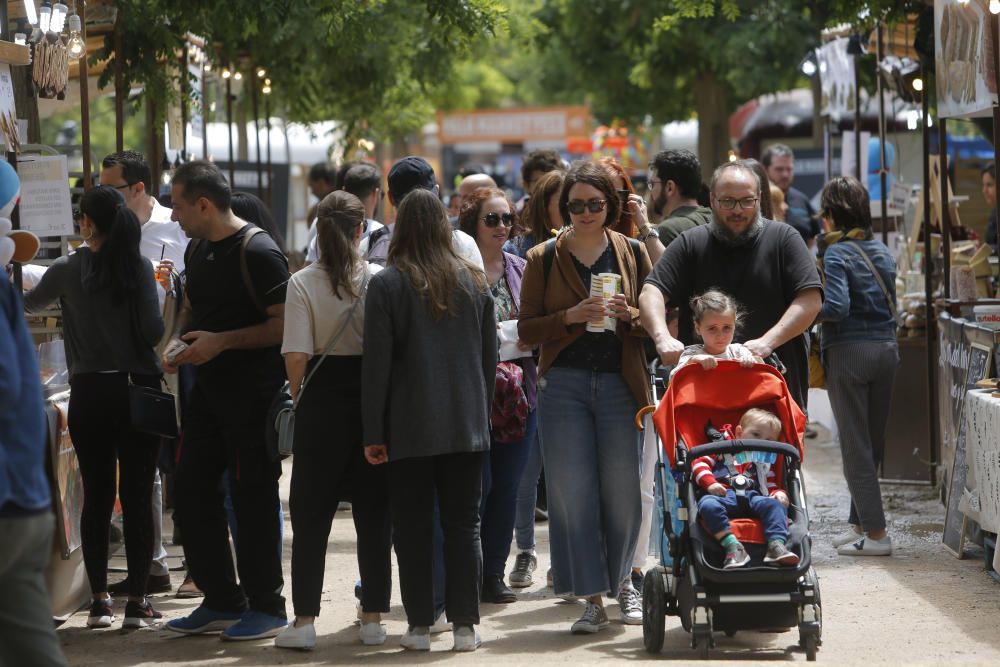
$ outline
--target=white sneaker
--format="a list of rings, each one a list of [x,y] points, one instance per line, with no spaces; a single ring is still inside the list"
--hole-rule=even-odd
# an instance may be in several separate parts
[[[429,629],[427,626],[409,628],[402,637],[399,644],[405,649],[417,651],[429,651],[431,643]]]
[[[608,625],[609,623],[606,613],[603,607],[588,602],[585,611],[578,621],[571,626],[571,634],[592,634],[597,632]]]
[[[436,619],[434,624],[429,629],[430,634],[438,634],[452,630],[452,623],[448,622],[446,618],[446,615],[443,611],[440,616]]]
[[[386,631],[384,627],[381,623],[362,623],[359,632],[359,637],[362,644],[368,646],[376,646],[384,644],[386,637]]]
[[[864,533],[852,526],[851,529],[839,535],[832,540],[832,546],[836,548],[856,541],[860,538],[864,536]]]
[[[476,650],[481,644],[481,637],[474,627],[464,626],[456,628],[453,633],[454,639],[453,651],[460,652],[471,652]]]
[[[636,591],[629,578],[622,584],[617,597],[623,623],[627,625],[642,625],[643,621],[643,608],[640,594]]]
[[[858,556],[890,556],[892,553],[892,545],[890,537],[887,535],[879,541],[866,536],[860,536],[853,542],[844,544],[837,548],[837,552],[841,555]]]
[[[306,624],[296,627],[294,623],[290,623],[274,638],[274,645],[279,648],[295,649],[302,650],[311,650],[315,648],[316,642],[316,636],[314,624]]]

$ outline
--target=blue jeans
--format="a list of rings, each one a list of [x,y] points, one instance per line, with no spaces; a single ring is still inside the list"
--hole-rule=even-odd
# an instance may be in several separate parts
[[[492,440],[489,455],[484,457],[483,472],[483,496],[481,506],[481,537],[484,562],[483,569],[484,575],[497,575],[503,577],[512,539],[518,492],[530,449],[535,439],[536,423],[536,414],[533,410],[528,414],[525,433],[521,440],[511,443],[498,443]]]
[[[637,539],[641,516],[639,463],[641,436],[633,424],[638,405],[621,375],[554,367],[539,381],[539,404],[540,442],[546,472],[550,533],[550,545],[555,593],[587,597],[608,593],[616,596],[619,586],[629,573]]]
[[[537,502],[538,484],[543,468],[539,437],[536,430],[536,435],[533,441],[529,443],[527,458],[517,493],[514,530],[518,549],[524,551],[535,549],[535,510]]]
[[[772,497],[763,495],[753,489],[746,492],[748,502],[746,506],[741,506],[733,490],[728,489],[725,497],[711,495],[706,493],[698,502],[698,509],[704,524],[712,535],[730,530],[729,518],[757,518],[762,522],[766,539],[770,541],[776,539],[787,540],[788,535],[787,524],[787,512],[780,502]]]

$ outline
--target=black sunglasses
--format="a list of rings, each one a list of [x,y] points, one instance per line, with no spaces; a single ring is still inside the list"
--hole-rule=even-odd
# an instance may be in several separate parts
[[[487,227],[492,228],[499,226],[502,221],[505,226],[512,227],[515,219],[514,214],[508,212],[508,213],[499,214],[495,212],[492,212],[487,214],[482,218]]]
[[[567,209],[570,213],[580,215],[586,209],[595,214],[605,210],[608,201],[604,199],[590,199],[588,200],[571,200],[567,202]]]

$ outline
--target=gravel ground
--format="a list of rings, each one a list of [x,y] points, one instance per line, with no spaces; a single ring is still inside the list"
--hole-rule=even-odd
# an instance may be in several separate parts
[[[930,664],[953,663],[996,665],[1000,662],[1000,585],[984,573],[981,554],[958,561],[939,544],[945,511],[931,487],[888,485],[883,488],[896,552],[892,558],[853,559],[836,555],[828,540],[845,528],[847,501],[838,445],[822,430],[818,438],[807,443],[806,473],[814,539],[813,557],[822,590],[824,629],[819,661],[828,664]],[[317,620],[318,646],[314,652],[300,653],[275,649],[270,640],[236,644],[220,642],[217,637],[181,637],[156,629],[123,633],[117,626],[107,630],[87,631],[85,613],[77,613],[58,630],[71,666],[193,665],[419,664],[437,661],[502,664],[566,662],[587,663],[616,658],[627,660],[695,660],[688,637],[676,618],[668,618],[665,650],[657,657],[643,651],[641,626],[625,626],[618,619],[617,603],[608,603],[611,625],[596,636],[570,636],[569,627],[582,611],[582,604],[559,601],[542,585],[547,564],[547,525],[538,523],[540,583],[520,592],[518,602],[510,605],[482,605],[482,647],[475,654],[453,654],[449,633],[435,638],[430,655],[405,652],[397,644],[406,627],[397,588],[394,592],[392,611],[384,621],[390,637],[383,647],[363,647],[358,643],[352,590],[357,573],[353,523],[345,511],[336,517],[328,553],[322,616]],[[747,632],[729,638],[717,633],[711,661],[805,661],[805,655],[796,648],[798,633],[770,634]],[[152,599],[167,620],[183,615],[198,604],[164,595]],[[286,591],[289,595],[290,523],[286,522],[285,559]],[[288,473],[283,478],[283,498],[287,501]],[[179,558],[178,547],[171,547],[172,564]],[[174,585],[180,584],[181,573],[174,573]]]

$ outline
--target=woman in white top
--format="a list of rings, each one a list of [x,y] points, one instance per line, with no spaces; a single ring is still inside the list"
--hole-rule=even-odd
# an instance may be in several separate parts
[[[293,532],[292,555],[292,588],[296,620],[274,639],[277,647],[306,649],[315,647],[314,619],[319,613],[329,533],[340,500],[351,500],[358,539],[358,559],[363,590],[360,638],[365,645],[383,644],[385,637],[380,615],[389,611],[390,589],[390,521],[386,469],[365,462],[362,445],[361,397],[362,339],[364,327],[364,301],[369,278],[382,267],[366,263],[357,251],[366,212],[358,197],[338,190],[322,200],[317,209],[319,261],[292,275],[287,291],[282,351],[293,399],[297,399],[294,456],[289,502]]]

